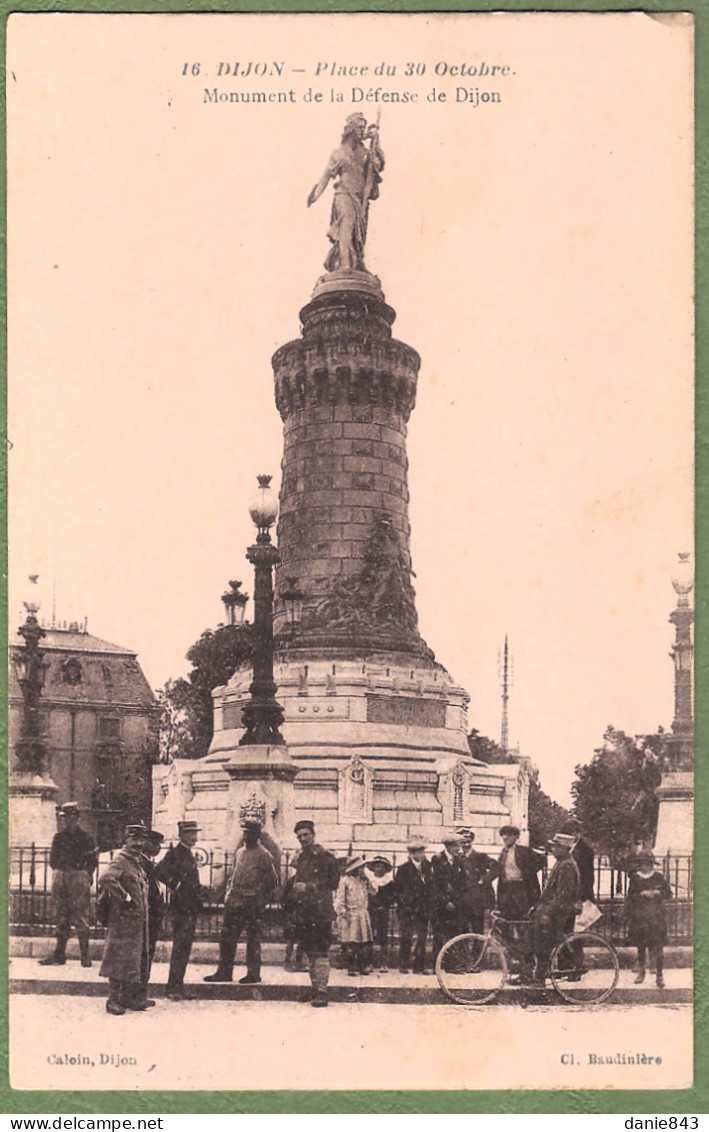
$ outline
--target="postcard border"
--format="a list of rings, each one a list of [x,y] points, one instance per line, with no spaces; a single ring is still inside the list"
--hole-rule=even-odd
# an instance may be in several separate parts
[[[690,1090],[658,1090],[282,1091],[171,1091],[141,1092],[139,1101],[131,1091],[74,1091],[14,1090],[9,1085],[8,980],[0,997],[0,1104],[5,1114],[68,1113],[172,1114],[185,1113],[265,1114],[516,1113],[524,1114],[641,1113],[706,1114],[709,1110],[709,825],[695,830],[696,859],[695,1082]],[[706,760],[709,732],[709,661],[705,647],[709,622],[709,533],[706,513],[709,488],[709,380],[705,370],[709,348],[706,295],[709,290],[709,178],[709,9],[700,0],[605,3],[601,0],[546,0],[500,0],[472,3],[376,0],[365,7],[367,12],[397,13],[510,11],[515,12],[691,12],[695,21],[696,261],[697,306],[696,311],[696,650],[696,790],[700,797],[709,797],[709,767]],[[4,76],[8,16],[17,12],[128,13],[362,13],[363,0],[312,0],[308,3],[285,0],[220,1],[186,0],[181,4],[164,0],[83,0],[66,5],[46,0],[0,1],[2,20],[2,68]],[[3,596],[0,627],[7,648],[7,445],[2,452],[0,491]],[[0,198],[6,236],[6,108],[2,103]],[[7,425],[7,332],[4,318],[0,324],[2,355],[0,382],[5,429]],[[6,901],[0,901],[0,960],[8,970],[8,913]],[[0,718],[4,749],[7,753],[7,672],[0,665],[0,688],[4,710]],[[0,303],[6,308],[7,263],[2,273]],[[7,845],[0,841],[0,867],[7,876]],[[0,784],[3,811],[7,817],[7,775]]]

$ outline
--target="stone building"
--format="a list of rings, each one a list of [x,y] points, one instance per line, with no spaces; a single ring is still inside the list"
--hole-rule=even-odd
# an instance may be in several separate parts
[[[46,753],[46,779],[55,786],[53,801],[57,804],[76,799],[83,812],[81,824],[93,834],[102,849],[122,844],[123,824],[131,818],[151,820],[151,769],[157,742],[158,713],[155,697],[140,667],[135,652],[97,638],[76,622],[62,627],[45,628],[45,635],[40,642],[46,667],[40,706],[42,738]],[[9,683],[11,807],[11,842],[18,845],[23,839],[21,812],[21,775],[17,774],[13,747],[21,731],[24,701],[12,662]],[[11,656],[24,645],[19,634],[11,642]]]

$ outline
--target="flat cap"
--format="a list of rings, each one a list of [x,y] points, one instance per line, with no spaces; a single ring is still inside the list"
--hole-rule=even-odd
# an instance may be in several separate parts
[[[297,821],[294,827],[294,832],[296,833],[302,829],[307,829],[314,833],[315,831],[314,823],[310,820],[302,819]]]

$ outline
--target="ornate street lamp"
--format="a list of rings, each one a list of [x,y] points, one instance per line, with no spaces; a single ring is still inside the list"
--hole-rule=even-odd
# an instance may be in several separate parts
[[[226,609],[230,626],[239,626],[243,625],[245,609],[249,595],[241,591],[241,581],[229,581],[230,589],[223,594],[221,599]]]
[[[13,662],[23,697],[23,714],[20,738],[15,748],[18,770],[41,776],[45,770],[46,748],[41,738],[41,727],[39,706],[48,666],[44,659],[44,653],[38,644],[46,634],[37,619],[38,603],[24,602],[27,615],[25,622],[18,631],[26,643],[13,652]]]
[[[302,614],[303,603],[305,595],[298,587],[298,578],[294,577],[287,578],[288,588],[281,591],[280,596],[284,604],[286,618],[286,622],[291,628],[294,631],[300,623]]]
[[[254,636],[253,679],[249,689],[250,699],[242,711],[242,719],[245,729],[239,745],[286,745],[279,729],[285,720],[283,710],[275,697],[277,687],[274,678],[273,617],[273,595],[272,570],[279,560],[278,550],[272,544],[269,532],[275,522],[278,509],[277,498],[270,486],[271,476],[259,475],[257,495],[249,507],[251,517],[258,530],[256,544],[248,548],[246,558],[253,564],[255,572],[254,589]]]

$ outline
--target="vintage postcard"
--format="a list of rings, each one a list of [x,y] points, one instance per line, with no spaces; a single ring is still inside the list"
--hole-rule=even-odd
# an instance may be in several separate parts
[[[14,1090],[668,1090],[693,1085],[694,716],[693,17],[688,13],[110,14],[12,13],[7,27],[10,643],[10,1083]]]

